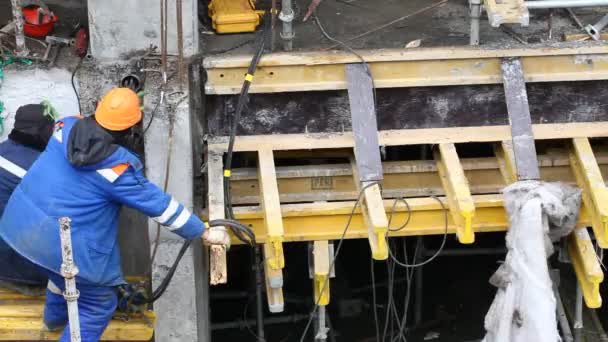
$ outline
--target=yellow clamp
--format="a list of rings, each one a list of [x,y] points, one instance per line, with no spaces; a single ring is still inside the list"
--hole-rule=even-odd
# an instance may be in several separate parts
[[[231,170],[229,169],[225,169],[224,172],[224,177],[228,178],[231,177]]]
[[[204,224],[205,229],[211,228],[210,227],[210,226],[208,222],[203,222]]]
[[[254,75],[247,73],[245,76],[245,81],[249,82],[251,83],[254,77]]]

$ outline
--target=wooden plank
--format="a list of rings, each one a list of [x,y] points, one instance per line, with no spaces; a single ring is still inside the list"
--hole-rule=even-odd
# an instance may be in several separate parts
[[[274,158],[272,150],[258,150],[258,180],[260,187],[260,195],[262,206],[264,213],[264,220],[268,238],[269,248],[268,252],[271,252],[265,259],[271,269],[275,270],[282,269],[285,264],[282,244],[284,231],[280,205],[280,201],[274,162]]]
[[[0,341],[25,341],[58,340],[61,332],[48,332],[44,331],[42,319],[42,311],[38,317],[0,317]],[[147,324],[146,320],[139,318],[133,318],[127,322],[116,320],[112,320],[101,337],[101,341],[149,341],[153,335],[153,328]],[[153,312],[146,312],[147,320],[153,324],[155,319]]]
[[[512,145],[512,141],[503,141],[499,143],[494,145],[494,150],[497,160],[500,171],[507,185],[511,184],[517,181],[517,173],[514,154]],[[539,165],[543,166],[542,160],[539,160]],[[466,171],[468,168],[463,165],[463,167]],[[539,157],[539,159],[543,157]]]
[[[589,308],[601,308],[602,300],[600,293],[600,285],[604,278],[599,260],[588,232],[586,228],[581,228],[575,230],[570,236],[568,240],[568,248],[574,270],[582,290],[584,299],[586,304]]]
[[[383,203],[381,192],[379,184],[369,185],[374,182],[361,182],[354,157],[350,157],[351,165],[353,172],[353,178],[357,193],[360,193],[364,188],[360,203],[361,209],[365,223],[368,228],[368,238],[372,255],[375,260],[384,260],[388,258],[388,247],[386,241],[386,235],[388,231],[388,220]]]
[[[222,153],[215,153],[211,150],[207,155],[208,200],[209,220],[221,219],[225,219],[224,187],[223,185],[224,179],[222,157]],[[222,246],[210,246],[210,275],[209,280],[211,285],[214,285],[227,283],[227,270],[226,249]]]
[[[284,300],[282,288],[283,286],[283,276],[281,268],[271,268],[268,262],[263,263],[265,277],[266,293],[268,306],[270,313],[279,313],[284,311]],[[265,260],[267,260],[274,257],[274,250],[267,242],[263,248],[263,255]]]
[[[585,41],[591,41],[592,39],[588,34],[578,33],[574,34],[564,34],[564,41],[578,41],[576,42]],[[601,40],[608,40],[608,33],[602,33],[600,37],[601,37]]]
[[[499,126],[465,127],[401,130],[393,130],[379,131],[379,145],[384,146],[413,145],[428,144],[482,142],[493,142],[511,139],[510,126],[505,125]],[[352,148],[354,144],[353,136],[351,132],[331,133],[266,135],[246,136],[239,136],[235,143],[235,152],[256,151],[261,149],[274,150],[291,150]],[[542,124],[532,125],[534,137],[538,140],[557,139],[565,139],[577,137],[608,137],[608,122],[596,122],[594,123],[574,123]],[[215,137],[210,139],[208,147],[210,151],[225,151],[227,147],[227,137]]]
[[[503,24],[519,24],[523,26],[529,26],[529,13],[527,8],[525,5],[523,0],[484,0],[483,2],[487,13],[489,22],[494,27],[498,27]]]
[[[422,48],[412,49],[384,49],[358,50],[358,52],[368,63],[381,62],[458,59],[477,59],[534,56],[576,55],[585,54],[608,54],[608,46],[602,45],[594,45],[582,46],[570,43],[562,43],[554,46],[540,49],[535,47],[528,47],[505,49],[497,48],[461,46],[457,47]],[[313,51],[281,52],[264,55],[257,66],[261,67],[284,65],[308,65],[331,64],[359,63],[360,59],[349,51]],[[208,57],[203,60],[204,69],[248,67],[251,60],[251,55],[221,55]]]
[[[330,298],[330,285],[329,281],[330,273],[330,261],[329,244],[327,240],[323,240],[319,241],[314,241],[313,246],[313,262],[314,272],[313,276],[314,290],[314,304],[325,306],[329,304]]]
[[[605,184],[598,164],[591,146],[587,138],[576,138],[572,140],[572,150],[570,154],[571,165],[579,186],[583,189],[582,199],[592,218],[593,224],[592,226],[598,243],[602,248],[608,248],[608,189]]]
[[[457,236],[460,242],[464,244],[470,244],[474,242],[473,219],[475,216],[475,206],[464,171],[461,164],[454,144],[439,144],[439,148],[435,152],[435,158],[443,186],[447,194],[450,213],[457,225]]]

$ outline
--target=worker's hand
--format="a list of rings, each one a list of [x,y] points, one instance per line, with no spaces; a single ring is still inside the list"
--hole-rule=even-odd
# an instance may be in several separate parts
[[[206,229],[202,236],[205,244],[210,245],[218,245],[225,246],[227,250],[230,246],[230,238],[225,228],[221,227],[213,227]]]

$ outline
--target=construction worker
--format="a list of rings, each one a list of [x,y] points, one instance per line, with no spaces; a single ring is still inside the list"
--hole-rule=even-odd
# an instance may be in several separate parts
[[[14,126],[7,139],[0,144],[0,214],[2,213],[11,195],[28,170],[45,148],[52,134],[55,120],[51,112],[43,104],[29,104],[19,108],[16,113]],[[40,267],[21,256],[13,250],[0,238],[0,287],[8,288],[29,295],[42,295],[40,288],[47,285],[47,277],[41,271]]]
[[[78,301],[81,337],[83,341],[98,341],[110,320],[117,306],[116,286],[123,284],[117,233],[117,222],[121,204],[137,209],[185,239],[190,240],[200,237],[209,244],[226,245],[230,242],[226,230],[215,228],[205,229],[203,222],[186,208],[146,179],[142,172],[142,164],[138,157],[129,150],[131,130],[142,118],[139,97],[132,90],[125,88],[112,89],[99,103],[95,115],[87,118],[69,117],[57,122],[54,133],[47,147],[16,189],[8,203],[0,224],[0,236],[18,253],[43,268],[49,279],[46,295],[44,322],[48,330],[58,330],[68,323],[67,307],[63,297],[64,281],[60,274],[61,254],[58,219],[65,216],[71,218],[73,252],[75,263],[79,270],[76,283],[80,294]],[[70,341],[69,327],[66,326],[59,341]]]

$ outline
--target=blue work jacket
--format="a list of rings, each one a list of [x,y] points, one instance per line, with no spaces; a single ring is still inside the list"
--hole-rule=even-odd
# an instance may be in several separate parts
[[[69,117],[58,122],[53,136],[42,154],[29,170],[10,198],[0,222],[0,235],[14,250],[34,263],[59,274],[62,261],[58,219],[67,216],[71,219],[71,234],[74,259],[79,270],[78,281],[105,286],[119,285],[124,282],[121,268],[117,231],[119,212],[123,204],[140,211],[168,228],[173,232],[188,240],[200,237],[204,230],[202,221],[174,199],[144,177],[142,170],[142,164],[138,157],[125,148],[119,147],[106,158],[93,164],[77,167],[69,161],[67,148],[70,132],[79,118]],[[147,234],[147,227],[129,227],[129,229],[141,229],[141,234]]]
[[[18,143],[10,139],[0,143],[0,214],[2,213],[11,195],[27,171],[35,161],[41,152],[35,149]]]

